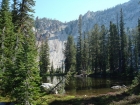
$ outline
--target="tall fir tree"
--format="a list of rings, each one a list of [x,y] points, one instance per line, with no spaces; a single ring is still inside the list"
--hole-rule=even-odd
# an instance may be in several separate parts
[[[126,59],[127,55],[127,43],[126,36],[124,28],[124,23],[123,16],[123,12],[121,8],[120,15],[120,37],[121,51],[120,49],[121,53],[121,73],[126,76],[127,70],[127,57]]]
[[[83,68],[86,72],[88,68],[88,46],[86,34],[84,31],[84,35],[83,46],[83,62],[82,66],[83,64]]]
[[[118,70],[119,74],[118,72],[119,76],[121,73],[121,62],[122,64],[121,58],[121,54],[122,56],[121,51],[121,39],[120,34],[119,23],[119,19],[118,12],[116,18],[117,18],[116,21],[117,25],[116,23],[117,29],[117,33],[119,40],[118,38],[119,42],[118,47],[119,49],[118,50],[119,54],[118,52],[119,62],[119,66]]]
[[[137,72],[138,69],[138,60],[139,56],[138,47],[138,42],[139,44],[138,40],[138,36],[136,35],[135,34],[134,44],[135,48],[134,46],[134,60],[135,64],[134,65]]]
[[[106,71],[108,63],[108,54],[107,41],[107,31],[104,25],[102,25],[101,28],[101,33],[100,31],[101,37],[101,43],[100,47],[101,45],[100,50],[101,48],[100,52],[101,51],[100,55],[101,59],[100,57],[101,61],[101,67],[103,74],[103,76],[106,76]]]
[[[95,75],[97,74],[98,70],[99,67],[100,69],[99,65],[99,61],[100,51],[100,37],[99,28],[98,24],[95,24],[94,27],[91,38],[91,50],[92,64],[92,71],[94,71]]]
[[[92,38],[91,35],[92,37],[91,32],[88,32],[87,35],[87,41],[88,45],[87,43],[88,47],[88,50],[87,48],[88,54],[88,66],[87,64],[88,68],[87,66],[88,72],[91,72],[92,66],[92,51],[91,50],[92,48],[91,41],[92,43],[91,38]]]
[[[18,6],[19,2],[17,0],[13,0],[12,9],[12,21],[14,25],[15,29],[16,32],[18,28],[17,24],[18,26],[18,22],[19,18],[18,20],[19,10],[19,4]]]
[[[138,57],[138,62],[140,65],[140,19],[138,19],[138,28],[136,29],[138,29],[137,42],[137,49],[138,55],[137,53]]]
[[[42,81],[43,79],[46,75],[49,70],[50,61],[49,58],[49,51],[48,38],[46,38],[45,41],[42,41],[40,52],[40,76],[42,77]],[[44,80],[43,82],[45,82]]]
[[[118,47],[119,43],[119,38],[117,33],[117,29],[116,25],[111,22],[110,23],[110,29],[109,44],[109,60],[110,68],[110,72],[113,76],[115,74],[116,75],[118,71],[119,63],[119,56],[118,58],[119,54],[119,45]]]
[[[14,28],[13,26],[11,13],[9,7],[9,0],[3,0],[1,6],[1,11],[0,13],[1,17],[0,21],[0,25],[1,33],[0,31],[1,35],[0,33],[1,40],[0,45],[0,57],[1,59],[0,64],[1,62],[0,70],[3,75],[2,76],[2,85],[3,91],[5,95],[11,95],[13,91],[14,87],[12,86],[14,86],[13,82],[14,74],[15,64],[14,66],[15,60],[15,42],[16,38],[14,32]]]
[[[130,54],[132,55],[132,67],[133,67],[132,69],[134,69],[133,73],[135,71],[135,72],[138,72],[138,59],[139,59],[139,55],[138,56],[139,52],[138,52],[138,44],[139,42],[138,42],[138,29],[137,29],[138,27],[136,29],[133,29],[130,34],[131,34],[131,37],[130,37],[131,39],[129,40],[129,46],[128,47],[129,49],[128,49],[129,51],[128,54],[129,54],[128,58],[130,58],[131,57]],[[132,54],[130,53],[130,48],[132,50]],[[131,66],[130,66],[130,72],[131,72]],[[129,35],[130,36],[130,35]],[[130,46],[131,45],[131,46]],[[131,75],[131,74],[130,75]]]
[[[75,72],[76,66],[76,51],[73,38],[72,36],[68,36],[67,42],[65,48],[64,54],[65,56],[65,71],[67,74],[68,71]]]
[[[83,69],[82,62],[83,61],[82,58],[83,54],[82,56],[82,14],[81,16],[80,14],[79,18],[78,22],[79,21],[78,25],[78,29],[79,37],[78,35],[77,45],[76,58],[76,70],[78,74],[79,74],[82,69]]]
[[[128,59],[129,69],[129,76],[133,76],[134,71],[133,64],[133,54],[132,50],[133,52],[132,45],[132,37],[129,35],[128,49],[128,57],[129,61]]]
[[[33,27],[33,19],[31,14],[29,13],[33,12],[32,7],[33,5],[34,7],[35,3],[33,0],[23,0],[20,2],[18,20],[15,21],[18,21],[17,35],[16,38],[17,48],[15,60],[14,77],[15,78],[11,77],[11,78],[13,82],[12,88],[13,88],[11,96],[15,98],[16,100],[16,104],[21,105],[26,105],[35,104],[34,102],[39,95],[40,87],[39,89],[40,81],[38,66],[37,57],[36,41],[35,36],[32,29]]]
[[[51,74],[54,73],[54,68],[53,63],[52,61],[50,72]]]

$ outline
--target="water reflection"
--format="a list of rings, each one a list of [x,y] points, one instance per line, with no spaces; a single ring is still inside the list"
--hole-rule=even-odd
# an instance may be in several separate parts
[[[51,83],[57,85],[58,93],[61,94],[65,94],[65,77],[61,76],[47,76],[47,80],[46,81],[47,83]]]
[[[127,86],[131,84],[131,81],[125,80],[113,80],[109,79],[95,78],[89,78],[91,77],[83,78],[76,78],[74,77],[70,78],[69,84],[66,84],[65,81],[65,77],[61,76],[47,76],[46,82],[52,83],[54,84],[58,84],[59,82],[58,89],[59,94],[63,94],[76,95],[95,95],[109,93],[107,92],[112,92],[117,91],[110,88],[110,87],[114,85],[121,85],[125,84]]]

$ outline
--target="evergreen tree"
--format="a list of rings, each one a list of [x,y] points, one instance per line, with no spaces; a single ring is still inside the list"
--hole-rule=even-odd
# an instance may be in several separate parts
[[[133,54],[132,49],[133,51],[132,46],[132,39],[130,35],[129,34],[129,38],[128,49],[128,55],[129,59],[128,57],[129,61],[128,59],[129,67],[129,75],[132,76],[133,76],[133,72],[134,74],[133,69],[133,61],[132,63],[133,59]]]
[[[14,77],[14,73],[15,65],[14,67],[15,59],[15,42],[16,38],[13,30],[14,28],[13,29],[12,19],[9,7],[9,0],[3,0],[1,5],[1,9],[0,16],[1,16],[0,23],[0,39],[1,37],[0,42],[0,60],[1,58],[0,63],[0,72],[3,73],[2,78],[2,86],[4,94],[9,95],[11,95],[14,88],[13,85],[13,80],[12,80]]]
[[[96,76],[98,69],[99,67],[100,69],[99,63],[100,49],[100,37],[99,28],[97,24],[95,24],[94,27],[91,38],[91,50],[92,64],[92,69],[94,72]]]
[[[47,73],[49,69],[50,62],[49,57],[49,51],[48,40],[46,37],[45,43],[43,40],[42,43],[40,51],[40,75],[42,78],[45,77],[45,76]],[[43,82],[45,82],[44,80]]]
[[[134,66],[137,71],[138,67],[138,60],[139,57],[138,53],[139,55],[138,48],[138,42],[139,44],[138,40],[138,36],[136,35],[135,34],[134,44],[135,48],[134,46],[134,63],[135,61]]]
[[[35,104],[34,102],[36,99],[37,96],[38,98],[40,87],[39,89],[40,82],[38,66],[37,57],[37,53],[36,44],[35,46],[36,41],[35,36],[32,30],[33,24],[33,19],[31,15],[28,13],[33,12],[32,8],[35,4],[33,0],[22,0],[19,7],[18,24],[18,29],[17,33],[16,42],[18,43],[16,47],[18,48],[16,52],[14,73],[14,78],[12,77],[10,77],[12,81],[13,84],[12,87],[13,88],[11,96],[15,98],[16,100],[16,104],[22,105],[26,105]],[[7,85],[10,87],[8,83],[7,81]]]
[[[92,65],[91,67],[92,63],[91,59],[92,61],[91,57],[92,59],[92,55],[91,52],[92,54],[91,50],[92,46],[91,45],[91,32],[88,32],[87,35],[87,45],[88,49],[87,47],[88,56],[88,60],[87,64],[88,62],[87,68],[89,73],[91,70]]]
[[[126,35],[124,29],[124,25],[123,16],[123,12],[121,8],[120,15],[120,37],[121,51],[121,69],[122,75],[123,73],[126,77],[127,67],[127,57],[126,59],[127,56],[127,52],[126,54],[127,48],[127,44]]]
[[[136,73],[138,69],[138,61],[139,57],[138,53],[139,55],[138,48],[138,42],[139,44],[138,39],[138,29],[136,28],[137,29],[133,29],[131,32],[131,43],[129,39],[129,44],[128,48],[129,48],[128,50],[130,50],[130,45],[131,45],[132,53],[132,65],[134,70],[135,68]],[[131,54],[130,51],[127,53],[129,54],[128,58],[130,59],[131,56],[129,55]],[[131,73],[131,69],[130,67],[130,71]],[[135,71],[133,71],[133,72],[134,72]],[[130,75],[131,75],[131,74],[130,73]]]
[[[86,33],[84,31],[84,35],[83,46],[83,57],[82,61],[83,59],[83,65],[82,63],[83,66],[84,71],[85,70],[89,69],[87,68],[88,66],[88,45],[86,37]]]
[[[52,61],[50,73],[54,73],[54,70],[53,63]]]
[[[38,29],[39,29],[40,25],[39,22],[39,17],[36,17],[35,22],[35,28]]]
[[[81,73],[79,72],[83,69],[82,64],[82,60],[83,62],[82,58],[83,54],[82,56],[82,15],[80,15],[79,18],[79,22],[78,26],[79,28],[78,32],[79,34],[77,42],[77,46],[76,57],[76,69],[77,73]]]
[[[17,24],[18,26],[18,22],[19,18],[18,20],[19,16],[18,17],[19,13],[18,15],[19,11],[19,7],[18,3],[20,3],[16,0],[13,0],[12,9],[12,21],[14,25],[15,29],[16,32],[18,28]]]
[[[100,57],[101,61],[101,68],[103,71],[103,76],[106,76],[106,71],[108,63],[108,54],[107,41],[107,31],[104,25],[102,25],[101,28],[101,33],[100,31],[101,35],[101,43],[100,47],[101,51],[100,49],[101,53]]]
[[[109,44],[109,59],[110,69],[110,73],[114,75],[115,72],[115,75],[118,71],[119,63],[119,56],[118,58],[119,54],[119,45],[118,47],[119,43],[119,38],[117,32],[117,28],[115,24],[112,24],[112,22],[110,22],[110,29]]]
[[[117,33],[119,42],[118,47],[119,49],[118,50],[119,54],[118,52],[119,62],[119,66],[118,71],[119,73],[118,72],[119,76],[121,72],[121,64],[122,66],[121,62],[122,64],[121,58],[121,54],[122,56],[121,51],[121,41],[120,32],[119,25],[119,21],[118,12],[117,14]]]
[[[75,72],[76,64],[76,51],[73,38],[72,36],[68,36],[67,43],[66,44],[64,53],[65,57],[65,70],[66,74],[68,71],[72,71]]]
[[[138,72],[139,66],[138,66],[140,63],[140,19],[138,19],[138,23],[137,32],[139,32],[135,34],[137,34],[134,39],[134,65],[136,73],[138,73],[138,74],[135,78],[133,82],[134,82],[135,85],[140,85],[140,72]],[[133,33],[134,33],[134,32],[133,31]]]
[[[64,69],[63,60],[62,62],[62,67],[61,68],[63,74],[63,67]]]
[[[138,28],[136,29],[138,29],[137,42],[137,49],[138,55],[137,53],[138,57],[138,62],[140,65],[140,19],[138,19]]]

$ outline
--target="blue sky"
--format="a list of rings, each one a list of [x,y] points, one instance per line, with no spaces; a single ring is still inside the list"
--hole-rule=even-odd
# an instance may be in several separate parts
[[[123,3],[130,1],[128,0],[35,0],[36,2],[36,6],[34,8],[35,11],[34,16],[36,17],[38,16],[40,18],[46,17],[51,19],[55,19],[60,21],[65,22],[65,21],[68,22],[72,20],[78,19],[78,18],[80,14],[84,15],[87,11],[92,11],[96,12],[97,11],[106,9],[117,5]],[[1,3],[2,0],[0,0]],[[13,0],[9,0],[11,1]]]
[[[84,15],[87,11],[94,11],[94,12],[99,10],[103,10],[114,6],[118,4],[124,3],[130,1],[128,0],[36,0],[36,6],[34,8],[36,13],[34,15],[39,17],[40,18],[45,17],[58,20],[63,22],[67,21],[66,22],[73,20],[78,19],[78,18],[80,14]]]

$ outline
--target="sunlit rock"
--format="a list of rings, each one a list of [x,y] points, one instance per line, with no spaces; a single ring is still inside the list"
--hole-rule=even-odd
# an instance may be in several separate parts
[[[113,89],[117,89],[126,88],[126,86],[124,85],[121,86],[118,85],[110,87]]]
[[[57,87],[55,87],[55,84],[47,83],[42,83],[41,87],[48,93],[50,92],[51,93],[58,94]]]

